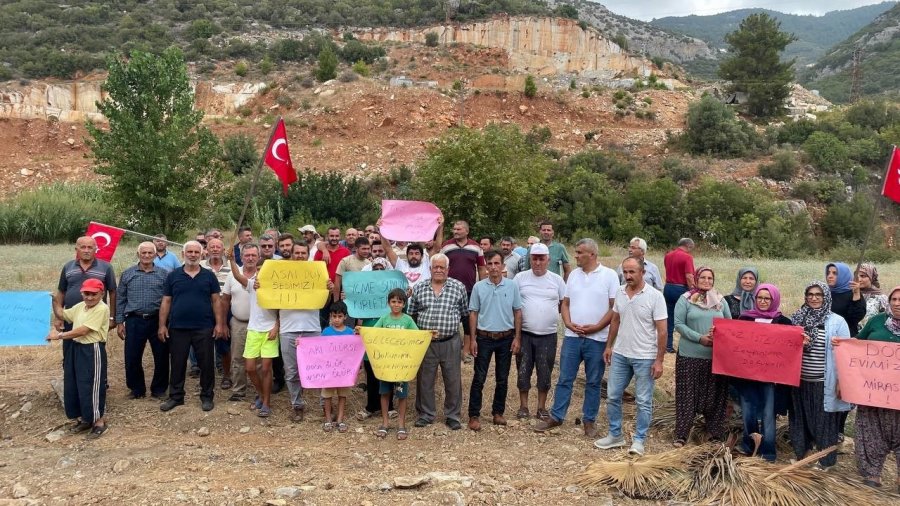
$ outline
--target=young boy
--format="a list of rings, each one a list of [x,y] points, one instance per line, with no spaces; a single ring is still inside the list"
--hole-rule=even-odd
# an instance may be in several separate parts
[[[73,340],[71,351],[64,356],[64,403],[66,415],[70,418],[78,418],[77,423],[69,429],[72,434],[89,430],[88,439],[98,439],[106,430],[105,415],[107,372],[106,346],[110,308],[101,300],[106,290],[102,281],[95,279],[87,279],[82,283],[81,290],[83,301],[68,309],[63,309],[54,304],[54,314],[58,319],[72,324],[72,330],[58,333],[54,330],[48,335],[47,340]]]
[[[379,381],[379,393],[381,397],[381,407],[383,423],[375,433],[380,438],[386,437],[389,422],[388,407],[389,400],[392,390],[396,399],[399,413],[397,435],[397,440],[406,440],[409,434],[405,426],[405,419],[409,386],[408,382],[393,382]],[[413,319],[403,312],[407,299],[406,291],[398,287],[389,292],[387,298],[390,312],[379,319],[372,327],[398,329],[419,330]]]
[[[321,391],[321,396],[324,400],[325,421],[323,424],[323,431],[330,432],[336,427],[332,421],[333,401],[334,396],[338,396],[337,431],[345,434],[348,430],[348,425],[344,422],[346,399],[351,389],[348,387],[341,387],[337,388],[323,388]],[[331,325],[323,330],[321,336],[344,335],[354,334],[354,330],[345,325],[348,311],[346,304],[342,301],[338,301],[333,303],[330,307],[330,321]]]

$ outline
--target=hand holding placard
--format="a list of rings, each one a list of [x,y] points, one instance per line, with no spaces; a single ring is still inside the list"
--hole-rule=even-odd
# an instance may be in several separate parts
[[[328,286],[329,278],[324,262],[318,262],[279,260],[269,260],[264,263],[257,276],[259,284],[257,295],[260,307],[268,309],[321,309],[327,300],[329,291]]]
[[[34,292],[0,292],[0,346],[20,346],[47,345],[47,330],[51,325],[51,295],[47,292],[32,291]]]
[[[400,288],[406,290],[408,286],[408,281],[402,272],[394,270],[372,271],[347,272],[342,275],[342,288],[345,295],[344,301],[347,305],[349,316],[356,318],[376,318],[382,316],[390,311],[387,301],[387,295],[393,288]]]
[[[301,385],[305,388],[334,388],[354,386],[362,361],[365,350],[360,335],[337,335],[332,336],[302,337],[297,339],[297,347],[296,351]]]
[[[712,372],[716,374],[795,386],[799,386],[803,346],[803,327],[718,318],[713,319],[715,331],[713,343],[713,361]]]
[[[379,380],[395,382],[410,381],[415,378],[428,347],[431,341],[432,331],[426,330],[410,330],[364,327],[360,330],[369,360],[375,375]]]
[[[833,347],[840,387],[840,398],[847,402],[862,405],[900,410],[900,343],[851,339],[845,339]]]
[[[397,200],[382,200],[382,216],[379,222],[379,231],[383,237],[396,241],[418,242],[425,242],[433,240],[439,224],[440,210],[433,204],[429,202]]]

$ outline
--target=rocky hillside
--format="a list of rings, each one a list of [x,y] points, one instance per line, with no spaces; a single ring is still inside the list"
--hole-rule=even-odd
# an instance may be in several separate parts
[[[787,14],[765,9],[742,9],[713,15],[703,16],[664,17],[651,21],[653,26],[705,40],[716,48],[727,48],[724,38],[727,34],[738,29],[741,21],[751,14],[765,13],[780,21],[782,30],[793,34],[799,39],[788,46],[782,56],[786,59],[796,58],[798,68],[814,63],[826,53],[830,48],[870,23],[878,16],[898,4],[891,1],[847,10],[833,11],[820,16]]]
[[[861,95],[896,94],[900,89],[896,73],[900,66],[900,3],[878,17],[874,21],[831,49],[816,65],[800,76],[806,87],[820,90],[822,95],[834,102],[846,102],[850,98],[852,82],[853,52],[856,48],[861,50],[860,70],[862,74],[861,83]]]

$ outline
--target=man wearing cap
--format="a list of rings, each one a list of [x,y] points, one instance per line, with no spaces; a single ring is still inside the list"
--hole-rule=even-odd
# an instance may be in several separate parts
[[[53,307],[55,317],[70,324],[73,329],[61,332],[53,331],[48,335],[48,340],[60,340],[70,343],[70,349],[64,360],[64,406],[67,418],[80,418],[70,430],[71,434],[90,430],[89,439],[99,438],[107,428],[104,417],[105,411],[107,380],[107,358],[105,348],[109,326],[109,308],[102,300],[105,289],[103,282],[95,278],[88,278],[81,283],[80,292],[83,301],[63,310],[56,303]]]
[[[146,394],[146,384],[142,362],[145,348],[149,340],[154,363],[154,368],[150,388],[151,396],[160,400],[167,394],[169,378],[169,357],[168,346],[157,338],[158,324],[158,315],[164,287],[169,271],[154,263],[156,248],[152,242],[141,242],[137,252],[138,262],[124,271],[120,278],[116,300],[115,315],[118,337],[124,340],[124,362],[126,385],[130,389],[129,399],[143,398]]]
[[[570,262],[568,253],[564,245],[553,240],[554,234],[553,224],[549,221],[542,221],[539,227],[540,242],[546,245],[550,253],[550,261],[548,269],[552,272],[562,276],[564,280],[568,280],[568,276],[572,269]],[[525,270],[530,269],[530,255],[525,255]]]
[[[533,370],[537,371],[537,386],[538,392],[536,418],[546,421],[550,415],[546,408],[546,401],[551,385],[551,378],[557,350],[557,323],[561,302],[565,296],[566,283],[561,276],[548,271],[549,259],[549,251],[545,244],[539,243],[531,247],[531,269],[517,274],[514,280],[519,289],[523,301],[522,318],[522,335],[521,352],[516,356],[517,372],[517,385],[520,396],[520,407],[516,416],[521,419],[529,418],[528,400]]]
[[[633,237],[629,243],[628,248],[629,257],[636,259],[643,264],[644,279],[646,283],[662,293],[663,290],[663,279],[657,266],[653,263],[645,258],[648,246],[645,240],[639,237]],[[621,263],[617,269],[617,274],[619,278],[620,284],[625,284],[625,279]]]
[[[480,413],[482,405],[482,392],[490,364],[491,356],[495,354],[495,388],[491,411],[494,425],[507,425],[504,416],[506,401],[508,380],[512,356],[519,353],[521,341],[522,301],[517,284],[502,276],[503,264],[500,252],[491,250],[484,255],[488,274],[488,278],[482,280],[475,284],[469,301],[470,339],[470,353],[475,359],[474,371],[469,398],[469,430],[480,431]]]
[[[180,267],[181,263],[175,255],[167,250],[168,243],[167,238],[164,234],[158,234],[154,236],[153,243],[155,247],[156,254],[153,263],[158,266],[168,271],[174,270],[175,268]]]
[[[549,418],[537,424],[533,430],[543,432],[562,425],[569,407],[575,380],[582,361],[585,369],[585,382],[582,415],[584,432],[589,438],[596,435],[595,421],[599,410],[601,384],[605,366],[603,358],[608,332],[607,328],[612,318],[612,308],[619,285],[615,271],[600,264],[598,257],[599,246],[593,239],[585,238],[576,242],[575,255],[578,268],[573,270],[566,283],[566,293],[561,306],[562,320],[566,328],[565,335],[560,354],[560,372]]]
[[[298,230],[302,235],[303,240],[309,245],[310,251],[309,260],[313,261],[318,251],[317,246],[317,235],[315,227],[311,223],[298,228]]]
[[[184,404],[186,363],[190,346],[194,347],[200,368],[201,406],[204,411],[212,410],[214,406],[215,363],[214,358],[214,339],[226,339],[228,334],[225,322],[226,308],[219,295],[220,289],[218,281],[211,271],[200,268],[201,246],[195,241],[189,241],[183,246],[184,265],[170,273],[167,278],[159,314],[158,338],[169,342],[171,361],[171,371],[169,399],[159,407],[164,412]]]
[[[238,229],[238,244],[234,244],[232,259],[239,267],[242,266],[242,261],[241,248],[242,246],[253,242],[253,235],[251,227],[243,226]]]

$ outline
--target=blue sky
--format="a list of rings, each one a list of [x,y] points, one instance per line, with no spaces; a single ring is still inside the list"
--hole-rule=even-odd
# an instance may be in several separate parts
[[[637,19],[648,21],[654,18],[670,16],[684,16],[692,14],[701,15],[709,15],[737,9],[760,7],[787,13],[820,15],[833,10],[844,10],[882,2],[869,0],[679,0],[667,2],[659,0],[591,0],[604,5],[614,13]]]

